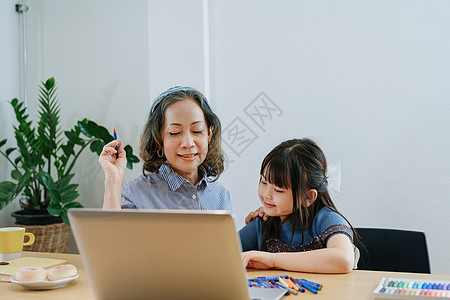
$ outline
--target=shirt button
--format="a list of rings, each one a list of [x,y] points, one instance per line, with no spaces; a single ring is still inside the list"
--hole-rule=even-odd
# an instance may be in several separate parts
[[[192,196],[193,199],[196,199],[197,197],[194,193]]]

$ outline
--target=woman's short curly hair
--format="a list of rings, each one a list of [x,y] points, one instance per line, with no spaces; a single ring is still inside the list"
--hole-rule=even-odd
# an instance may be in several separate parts
[[[148,172],[158,172],[159,168],[162,164],[166,164],[166,159],[165,155],[159,156],[157,152],[163,148],[162,130],[165,118],[165,112],[169,106],[178,101],[192,99],[199,105],[203,112],[208,129],[212,127],[212,135],[209,142],[207,155],[204,161],[199,167],[199,174],[206,172],[207,176],[214,177],[216,181],[224,169],[224,157],[221,145],[221,124],[219,119],[216,114],[212,111],[205,97],[198,91],[192,88],[177,87],[168,90],[156,98],[150,112],[144,129],[141,135],[140,142],[140,156],[143,160],[143,173]]]

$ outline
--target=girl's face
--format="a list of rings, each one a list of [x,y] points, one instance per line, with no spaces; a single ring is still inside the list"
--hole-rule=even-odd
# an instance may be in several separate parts
[[[198,174],[198,168],[206,158],[208,150],[208,145],[212,132],[212,128],[208,128],[205,119],[204,114],[197,102],[191,99],[185,99],[174,103],[167,108],[165,114],[165,119],[162,130],[163,148],[165,156],[172,167],[176,172],[194,185],[199,181]]]
[[[293,197],[291,188],[287,189],[278,187],[268,182],[262,174],[259,183],[258,194],[264,208],[265,214],[269,216],[279,216],[283,220],[292,213],[293,209]]]

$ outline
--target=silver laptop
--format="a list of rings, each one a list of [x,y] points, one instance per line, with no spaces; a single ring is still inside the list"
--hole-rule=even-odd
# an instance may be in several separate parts
[[[74,236],[84,264],[94,294],[97,299],[258,299],[280,299],[286,290],[278,289],[248,288],[245,270],[241,262],[239,238],[231,215],[224,211],[166,210],[114,210],[92,209],[71,209],[68,214]]]

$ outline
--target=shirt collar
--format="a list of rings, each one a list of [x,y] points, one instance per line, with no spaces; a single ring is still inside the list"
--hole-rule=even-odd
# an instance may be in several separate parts
[[[159,169],[159,171],[161,174],[163,178],[168,184],[171,190],[174,191],[178,189],[184,182],[190,183],[184,178],[176,172],[169,166],[164,164],[162,164]],[[201,190],[205,189],[207,185],[211,180],[211,179],[206,176],[206,172],[205,172],[202,179],[197,183],[196,187],[200,189]]]

